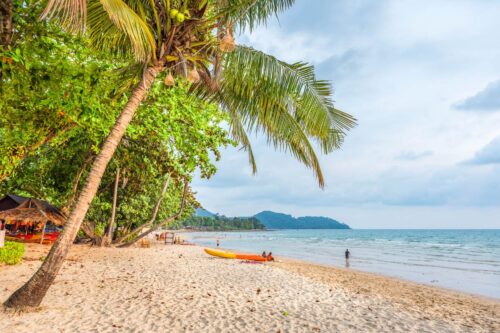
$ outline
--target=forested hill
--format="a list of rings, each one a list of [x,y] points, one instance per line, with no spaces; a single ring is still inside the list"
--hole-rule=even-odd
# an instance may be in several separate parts
[[[196,216],[203,217],[214,217],[217,215],[209,211],[205,209],[201,208],[196,208],[195,213]]]
[[[195,216],[187,220],[182,224],[186,227],[191,227],[196,229],[225,230],[260,229],[351,229],[348,225],[327,217],[313,216],[300,217],[296,218],[291,215],[269,211],[264,211],[257,214],[252,217],[247,217],[229,218],[222,215],[215,214],[204,209],[200,208],[196,210]]]
[[[268,229],[351,229],[348,225],[327,217],[318,217],[310,216],[295,218],[290,215],[268,211],[263,211],[254,216]]]
[[[213,217],[207,216],[193,216],[187,219],[182,223],[182,227],[189,229],[202,230],[212,231],[217,230],[248,230],[265,229],[265,227],[259,220],[254,217],[241,217],[231,218],[223,216],[215,215]]]

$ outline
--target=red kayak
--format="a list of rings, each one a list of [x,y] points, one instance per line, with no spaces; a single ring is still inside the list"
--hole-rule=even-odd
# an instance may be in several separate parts
[[[259,255],[251,254],[244,254],[236,253],[236,259],[248,260],[257,261],[270,261],[270,259],[263,257]]]

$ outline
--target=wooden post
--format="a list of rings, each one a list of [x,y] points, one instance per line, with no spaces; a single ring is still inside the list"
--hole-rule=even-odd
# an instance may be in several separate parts
[[[42,234],[40,244],[43,244],[44,237],[45,231],[45,229],[47,221],[45,221],[43,225],[42,232]]]
[[[6,232],[5,227],[6,221],[2,222],[2,220],[0,220],[0,248],[3,247],[4,247],[5,237]]]

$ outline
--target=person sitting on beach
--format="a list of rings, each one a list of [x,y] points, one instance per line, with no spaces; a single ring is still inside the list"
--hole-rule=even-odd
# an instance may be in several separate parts
[[[263,251],[262,255],[260,255],[264,258],[268,257],[267,256],[266,251]]]
[[[274,261],[274,257],[272,256],[272,252],[268,252],[270,253],[265,257],[267,261]]]

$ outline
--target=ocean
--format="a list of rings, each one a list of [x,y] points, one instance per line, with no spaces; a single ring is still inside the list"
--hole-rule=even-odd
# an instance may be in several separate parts
[[[500,230],[277,230],[271,231],[226,232],[197,232],[184,234],[184,238],[202,246],[215,247],[215,243],[218,238],[223,248],[256,253],[272,251],[274,256],[283,256],[323,264],[345,267],[344,250],[349,249],[351,256],[349,263],[349,269],[379,273],[417,282],[500,299]]]

